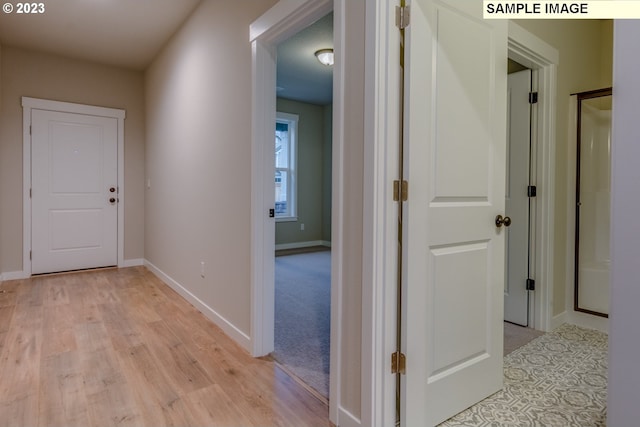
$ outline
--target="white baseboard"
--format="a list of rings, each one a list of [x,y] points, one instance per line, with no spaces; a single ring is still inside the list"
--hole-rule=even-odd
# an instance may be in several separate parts
[[[279,244],[275,244],[275,250],[297,249],[310,247],[319,246],[331,247],[331,241],[317,240],[315,241],[299,242]]]
[[[568,323],[567,318],[567,312],[565,311],[553,317],[552,317],[549,330],[547,332],[555,330],[557,328],[563,324]]]
[[[13,272],[8,272],[0,273],[0,282],[5,281],[26,279],[30,277],[30,275],[23,271],[15,271]]]
[[[223,317],[184,287],[147,260],[144,260],[144,266],[148,268],[152,273],[178,293],[189,302],[192,304],[209,319],[218,326],[229,336],[250,353],[252,348],[251,338]]]
[[[339,419],[337,424],[341,427],[362,427],[362,421],[356,417],[343,407],[338,408],[339,413],[338,415]]]
[[[118,267],[125,268],[130,267],[143,266],[145,260],[141,258],[139,259],[128,259],[124,260],[122,265]]]
[[[608,334],[609,326],[608,318],[605,318],[571,310],[568,310],[555,316],[551,320],[550,332],[565,323],[566,323],[589,329],[597,330]]]
[[[568,323],[585,328],[590,329],[594,329],[604,333],[608,334],[609,330],[609,319],[602,317],[580,312],[575,311],[571,310],[568,315]]]

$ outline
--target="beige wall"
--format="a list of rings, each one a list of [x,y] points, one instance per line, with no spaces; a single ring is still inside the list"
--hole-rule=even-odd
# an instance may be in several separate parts
[[[249,39],[249,25],[273,4],[276,0],[257,0],[249,2],[202,2],[183,26],[168,43],[145,73],[147,122],[146,172],[151,184],[145,195],[145,258],[180,284],[242,333],[250,336],[251,302],[250,276],[251,234],[251,117],[252,57]],[[205,278],[200,275],[200,263],[205,261]]]
[[[22,203],[22,116],[21,97],[24,96],[122,109],[126,110],[125,129],[125,259],[140,259],[144,257],[144,203],[144,116],[143,73],[25,50],[4,45],[2,49],[0,92],[0,252],[0,271],[5,273],[22,271],[23,222]]]
[[[323,240],[324,209],[323,188],[325,170],[324,166],[323,145],[325,141],[324,108],[318,105],[278,98],[276,107],[277,111],[298,115],[297,172],[297,221],[276,222],[276,229],[275,240],[276,244],[285,244]],[[300,230],[300,224],[304,224],[306,229]]]
[[[242,333],[250,335],[251,303],[250,275],[251,165],[251,49],[248,40],[249,24],[276,1],[262,0],[249,3],[203,2],[147,70],[145,82],[147,120],[146,173],[152,184],[145,194],[145,256],[153,265],[178,282]],[[361,414],[361,389],[362,213],[364,125],[364,0],[347,2],[347,67],[349,71],[346,77],[345,163],[349,168],[349,178],[344,184],[344,244],[342,350],[341,406],[356,416]],[[200,261],[206,262],[206,277],[200,277]]]
[[[568,182],[575,178],[567,176],[569,150],[575,150],[575,141],[569,139],[569,127],[573,120],[569,115],[570,94],[610,86],[612,82],[612,21],[590,20],[530,20],[516,22],[523,27],[557,49],[559,53],[559,58],[557,89],[556,142],[555,209],[554,218],[555,224],[554,265],[553,316],[562,313],[573,302],[565,300],[567,286],[573,287],[573,283],[567,283],[567,269],[574,268],[567,259],[567,246],[573,242],[567,242],[567,232],[568,198],[574,196],[569,193]]]

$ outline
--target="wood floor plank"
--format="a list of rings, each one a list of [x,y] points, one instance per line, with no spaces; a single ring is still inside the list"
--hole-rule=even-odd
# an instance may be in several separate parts
[[[190,304],[143,267],[135,267],[39,277],[2,283],[0,291],[0,426],[238,426],[330,426],[327,406],[286,375],[271,360],[255,359]]]
[[[15,306],[16,302],[17,295],[17,291],[20,286],[22,282],[21,280],[16,280],[12,281],[4,282],[0,284],[0,307],[11,307]]]
[[[168,374],[183,394],[192,391],[205,387],[213,383],[205,369],[203,369],[200,363],[190,352],[178,337],[171,332],[164,321],[150,323],[149,327],[151,332],[147,335],[149,347],[153,350],[154,357],[159,361],[162,366],[173,366],[173,369],[167,371]]]
[[[194,420],[182,401],[181,395],[173,383],[145,345],[139,345],[126,352],[119,353],[124,370],[134,391],[137,404],[143,414],[148,425],[160,426],[169,425],[194,425]]]
[[[82,368],[90,419],[92,425],[135,426],[141,424],[141,416],[134,402],[132,390],[120,365],[114,350],[110,348],[105,348],[83,353],[82,360]]]
[[[129,312],[125,308],[118,304],[100,304],[99,307],[101,317],[106,328],[113,346],[116,351],[127,351],[129,348],[144,344],[144,339],[141,328],[136,323]]]
[[[67,285],[66,285],[64,276],[53,276],[50,280],[44,281],[42,285],[43,303],[45,306],[58,305],[68,305],[70,301],[69,298]]]
[[[0,414],[2,414],[2,418],[0,418],[0,427],[14,427],[37,426],[38,420],[38,396],[31,394],[27,395],[20,395],[8,401],[0,400]]]
[[[14,316],[15,310],[15,305],[11,305],[9,306],[0,306],[0,333],[7,333],[10,329],[12,320]]]
[[[141,322],[149,323],[163,320],[162,317],[149,303],[149,294],[143,294],[142,291],[135,288],[126,288],[118,291],[118,297],[122,300],[122,304],[132,316],[136,318]]]
[[[61,304],[47,305],[43,305],[43,332],[42,357],[45,358],[51,355],[75,350],[77,349],[73,318],[71,308],[69,304],[59,305]]]
[[[39,425],[45,427],[65,426],[72,427],[90,426],[84,383],[84,378],[82,374],[79,352],[56,353],[44,359],[41,366],[40,391]]]
[[[226,426],[257,426],[255,418],[250,417],[245,409],[235,400],[231,398],[221,386],[216,383],[210,386],[190,393],[185,397],[186,405],[194,418],[197,425]],[[215,406],[211,406],[211,402],[218,402]],[[262,425],[267,425],[263,421]]]
[[[73,317],[75,325],[86,322],[92,322],[101,320],[100,313],[97,300],[94,297],[94,290],[83,278],[86,276],[78,274],[65,275],[69,298],[72,309],[71,314]]]
[[[37,411],[38,406],[39,374],[41,358],[42,332],[42,305],[31,304],[38,300],[36,293],[24,292],[16,300],[17,304],[10,324],[0,358],[0,410],[7,413],[7,425],[37,425],[38,418]]]

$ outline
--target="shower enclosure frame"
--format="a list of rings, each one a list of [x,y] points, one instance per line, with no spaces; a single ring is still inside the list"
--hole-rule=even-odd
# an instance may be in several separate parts
[[[575,247],[574,270],[574,311],[581,312],[601,317],[608,318],[609,314],[581,307],[579,304],[580,255],[580,216],[581,198],[580,200],[581,154],[582,110],[582,101],[590,99],[608,96],[612,96],[612,88],[609,87],[573,94],[577,96],[577,131],[576,164],[576,177],[575,230]]]

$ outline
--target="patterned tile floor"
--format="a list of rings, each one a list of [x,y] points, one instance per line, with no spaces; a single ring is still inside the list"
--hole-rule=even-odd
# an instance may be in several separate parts
[[[499,392],[441,424],[441,427],[601,427],[606,426],[607,380],[607,359],[608,343],[607,334],[570,325],[565,325],[534,340],[506,356],[504,360],[504,388]]]

